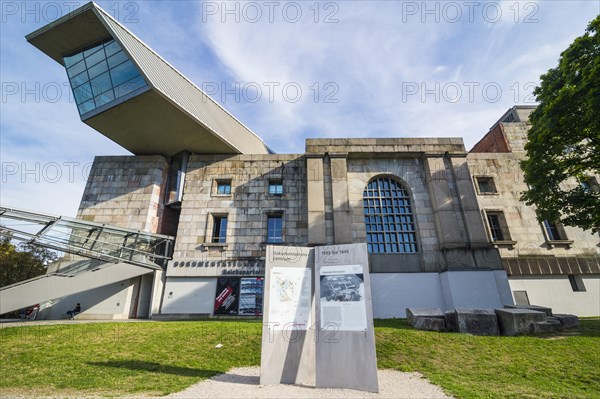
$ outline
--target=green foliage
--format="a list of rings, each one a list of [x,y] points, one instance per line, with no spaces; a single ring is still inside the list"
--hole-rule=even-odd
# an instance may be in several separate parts
[[[600,15],[589,24],[584,35],[576,39],[561,55],[558,66],[541,76],[541,84],[534,92],[539,105],[529,118],[532,126],[528,133],[528,142],[525,147],[529,159],[522,162],[525,179],[530,188],[521,198],[529,205],[536,204],[539,221],[546,219],[556,221],[560,220],[565,225],[576,226],[595,232],[600,231],[600,190],[565,184],[567,179],[574,178],[581,182],[587,181],[589,175],[600,173],[600,33]]]
[[[0,392],[7,397],[51,396],[55,397],[164,395],[182,390],[197,382],[236,367],[260,365],[261,322],[218,321],[210,320],[198,322],[143,322],[37,325],[33,323],[20,327],[0,328]],[[600,398],[600,320],[582,320],[581,331],[543,337],[481,337],[464,334],[427,332],[413,329],[403,320],[375,320],[378,367],[405,371],[417,371],[456,398]]]
[[[51,262],[57,259],[56,253],[46,249],[24,243],[15,246],[11,241],[12,237],[11,234],[0,230],[0,287],[12,284],[32,278],[46,273],[46,265]]]

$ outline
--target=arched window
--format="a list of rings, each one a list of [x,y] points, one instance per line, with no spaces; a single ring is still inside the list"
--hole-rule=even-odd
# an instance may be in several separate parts
[[[409,194],[402,184],[390,177],[382,176],[373,179],[368,184],[363,195],[363,200],[368,248],[369,253],[417,253],[417,245],[415,223]]]

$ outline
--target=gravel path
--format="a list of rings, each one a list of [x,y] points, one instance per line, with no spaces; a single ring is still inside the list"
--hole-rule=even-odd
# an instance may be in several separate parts
[[[259,385],[259,367],[254,367],[232,369],[228,372],[203,381],[188,388],[183,391],[167,396],[169,398],[287,398],[414,398],[450,398],[437,386],[432,384],[418,373],[408,373],[391,370],[378,370],[379,388],[379,393],[377,394],[345,389],[319,389],[312,387],[306,387],[290,385],[273,385],[263,386]]]

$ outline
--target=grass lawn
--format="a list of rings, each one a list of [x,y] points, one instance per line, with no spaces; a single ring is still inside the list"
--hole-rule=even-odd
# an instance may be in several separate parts
[[[261,322],[204,321],[198,322],[99,323],[0,328],[0,396],[67,395],[163,395],[181,390],[194,383],[237,366],[260,365]],[[568,335],[544,337],[478,337],[460,334],[426,332],[414,330],[402,320],[376,320],[378,367],[409,371],[418,371],[457,398],[600,398],[600,320],[582,320],[582,331]],[[220,349],[214,347],[219,343],[224,344]]]

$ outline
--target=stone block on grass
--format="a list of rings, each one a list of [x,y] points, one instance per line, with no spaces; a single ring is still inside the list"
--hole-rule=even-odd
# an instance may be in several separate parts
[[[521,309],[525,309],[529,310],[538,311],[546,313],[547,316],[551,317],[552,315],[552,310],[551,308],[535,305],[505,305],[505,308]]]
[[[554,326],[546,321],[541,321],[543,322],[536,322],[532,323],[530,333],[536,335],[553,333],[554,331]]]
[[[574,315],[566,314],[555,314],[554,317],[560,321],[564,329],[572,329],[579,328],[580,326],[580,322],[578,317]]]
[[[422,318],[436,318],[444,320],[444,313],[438,308],[406,308],[406,312],[408,321],[410,325],[414,327],[417,319]]]
[[[446,331],[445,324],[444,320],[439,318],[418,317],[416,320],[414,327],[417,329],[422,330],[442,332]]]
[[[547,317],[545,321],[552,325],[555,332],[558,332],[563,331],[563,326],[561,322],[555,317]]]
[[[494,311],[497,317],[500,334],[504,336],[511,336],[522,335],[530,333],[532,322],[541,322],[546,320],[546,314],[543,312],[524,309],[504,308],[506,309],[495,309]]]
[[[450,310],[444,312],[446,328],[446,331],[451,332],[458,332],[457,318],[455,310]]]
[[[466,333],[474,335],[499,335],[498,323],[496,315],[493,310],[475,309],[457,309],[456,311],[458,332],[462,333]]]

